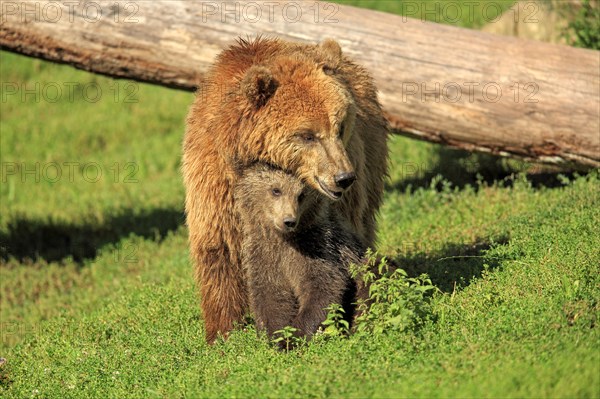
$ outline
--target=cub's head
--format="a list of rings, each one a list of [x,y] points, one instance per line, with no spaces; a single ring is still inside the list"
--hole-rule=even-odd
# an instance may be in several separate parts
[[[268,228],[274,228],[284,234],[295,231],[303,217],[308,215],[317,205],[316,193],[304,184],[297,178],[285,172],[266,165],[257,164],[243,171],[234,189],[234,196],[236,207],[242,218],[244,223],[259,224]]]
[[[241,109],[239,153],[247,160],[256,160],[277,166],[299,177],[305,182],[331,199],[338,200],[356,179],[355,170],[346,149],[355,128],[356,105],[343,77],[336,71],[342,61],[341,49],[335,41],[325,40],[320,46],[285,47],[246,70],[240,82],[240,96],[238,105]]]

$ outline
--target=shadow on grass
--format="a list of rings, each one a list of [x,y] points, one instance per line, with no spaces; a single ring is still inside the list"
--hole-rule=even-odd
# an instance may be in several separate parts
[[[484,270],[492,270],[498,268],[502,259],[486,256],[486,252],[494,246],[503,245],[508,242],[508,237],[501,237],[493,242],[478,240],[471,244],[464,245],[456,244],[449,244],[437,251],[425,253],[421,252],[397,255],[392,259],[397,266],[405,270],[410,277],[415,277],[425,273],[431,278],[432,283],[442,291],[447,293],[469,285],[473,279],[481,277]]]
[[[560,187],[566,185],[561,175],[572,181],[576,173],[585,174],[585,169],[577,168],[573,166],[554,166],[537,164],[481,153],[476,153],[439,146],[438,153],[438,162],[433,165],[420,165],[408,163],[403,166],[403,178],[386,184],[386,191],[414,192],[417,188],[430,188],[436,176],[440,176],[454,187],[461,189],[469,185],[477,188],[481,182],[491,185],[495,183],[505,187],[510,187],[514,182],[514,176],[519,173],[525,173],[525,177],[531,184],[533,188],[545,187],[550,188]],[[435,183],[435,189],[441,191],[443,184],[440,180]]]
[[[15,258],[20,261],[33,261],[44,260],[48,262],[62,260],[70,257],[77,263],[81,263],[85,260],[95,258],[99,249],[105,245],[118,242],[119,240],[132,234],[160,241],[166,236],[169,231],[173,231],[184,224],[184,216],[181,211],[172,209],[156,209],[139,213],[128,211],[106,219],[105,223],[73,224],[29,219],[17,217],[8,223],[7,231],[0,232],[0,259],[6,261],[11,258]]]

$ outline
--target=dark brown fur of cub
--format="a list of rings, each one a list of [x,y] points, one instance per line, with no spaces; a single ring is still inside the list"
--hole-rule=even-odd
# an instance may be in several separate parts
[[[351,318],[356,286],[349,273],[349,263],[361,261],[365,247],[351,231],[329,208],[329,203],[321,194],[306,186],[297,177],[264,165],[255,165],[245,170],[235,187],[235,203],[242,225],[242,264],[246,275],[250,298],[250,305],[259,330],[265,330],[269,336],[288,325],[298,329],[297,335],[311,337],[328,315],[326,307],[334,303],[343,305],[346,310],[347,317]]]

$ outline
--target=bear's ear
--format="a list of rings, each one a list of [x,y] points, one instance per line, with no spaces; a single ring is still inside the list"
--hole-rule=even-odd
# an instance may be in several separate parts
[[[241,83],[241,91],[255,108],[259,108],[266,104],[269,99],[275,92],[277,88],[277,83],[269,70],[265,67],[255,65],[248,69]]]
[[[246,168],[243,162],[237,158],[233,157],[230,157],[229,160],[233,173],[236,178],[242,177]]]
[[[325,60],[322,66],[324,72],[329,75],[333,73],[337,68],[342,58],[342,51],[340,46],[335,40],[331,39],[325,39],[319,46],[324,56]]]
[[[333,60],[340,60],[342,56],[342,50],[340,46],[335,40],[328,38],[327,37],[320,45],[321,48],[324,52],[326,54]]]

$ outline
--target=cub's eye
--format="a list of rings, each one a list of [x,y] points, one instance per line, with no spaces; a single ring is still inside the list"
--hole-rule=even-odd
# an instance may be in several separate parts
[[[273,188],[271,191],[272,195],[276,197],[278,197],[282,195],[282,193],[280,189],[278,188]]]
[[[299,194],[298,198],[298,202],[302,202],[305,197],[305,193],[303,192]]]
[[[328,65],[323,65],[322,69],[325,74],[330,76],[334,74],[335,73],[335,69],[332,67]]]

